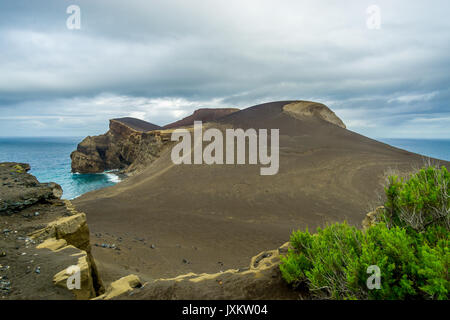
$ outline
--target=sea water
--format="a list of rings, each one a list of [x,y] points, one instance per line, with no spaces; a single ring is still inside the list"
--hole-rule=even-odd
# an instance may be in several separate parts
[[[15,162],[28,163],[31,167],[30,173],[34,175],[41,182],[55,182],[62,186],[63,192],[62,199],[73,199],[87,192],[113,185],[120,181],[119,176],[113,173],[87,174],[77,174],[71,172],[71,164],[70,153],[76,149],[77,145],[83,138],[79,137],[34,137],[30,138],[0,138],[0,162]]]
[[[450,139],[386,139],[376,139],[382,142],[386,143],[392,146],[409,151],[423,155],[429,157],[443,160],[450,161]]]

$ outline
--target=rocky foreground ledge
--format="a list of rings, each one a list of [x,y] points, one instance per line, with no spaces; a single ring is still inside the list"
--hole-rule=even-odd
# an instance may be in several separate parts
[[[75,299],[79,300],[140,299],[299,299],[299,292],[293,292],[282,280],[278,266],[280,254],[286,252],[288,243],[276,250],[263,252],[252,258],[249,266],[243,269],[229,270],[215,274],[197,274],[191,273],[168,279],[154,279],[145,283],[135,275],[126,276],[105,286],[102,281],[91,252],[90,235],[85,214],[76,210],[71,201],[59,199],[62,193],[59,185],[52,183],[39,183],[36,178],[26,172],[31,168],[27,164],[11,163],[0,163],[0,178],[3,183],[0,187],[0,191],[3,208],[0,223],[0,299]],[[77,266],[80,271],[80,289],[69,290],[67,286],[69,275],[66,269],[71,266]]]
[[[171,278],[151,279],[144,282],[135,275],[129,275],[106,285],[103,284],[91,251],[90,235],[85,213],[77,211],[70,201],[59,199],[62,193],[59,185],[51,183],[39,183],[36,178],[27,173],[29,166],[25,164],[13,163],[0,163],[0,192],[2,204],[2,210],[0,214],[0,299],[75,299],[79,300],[140,299],[255,299],[308,299],[307,293],[292,290],[283,280],[279,268],[280,256],[288,251],[289,242],[275,250],[265,251],[251,258],[248,268],[233,269],[211,274],[198,274],[190,273]],[[77,266],[80,271],[80,289],[69,290],[67,286],[68,275],[67,268],[71,266]],[[375,222],[379,208],[368,214],[362,224],[366,228]]]
[[[27,173],[30,169],[29,164],[15,163],[0,163],[0,198],[1,204],[0,217],[0,298],[5,299],[92,299],[103,293],[104,289],[93,258],[91,252],[89,237],[89,231],[84,213],[76,212],[69,202],[61,200],[62,190],[60,186],[55,183],[41,183],[33,176]],[[68,290],[66,281],[69,276],[66,271],[68,266],[79,266],[81,285],[80,290]]]

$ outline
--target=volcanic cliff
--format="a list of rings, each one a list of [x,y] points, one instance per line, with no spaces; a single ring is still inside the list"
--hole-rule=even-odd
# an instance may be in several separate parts
[[[71,154],[72,166],[72,171],[80,173],[100,173],[109,170],[122,170],[128,173],[144,168],[157,158],[165,144],[170,140],[171,129],[183,126],[192,125],[194,121],[200,121],[207,122],[216,120],[239,110],[231,108],[213,109],[204,108],[195,111],[192,115],[181,120],[162,127],[141,120],[128,117],[110,120],[109,131],[102,135],[86,138],[78,145],[77,150]]]

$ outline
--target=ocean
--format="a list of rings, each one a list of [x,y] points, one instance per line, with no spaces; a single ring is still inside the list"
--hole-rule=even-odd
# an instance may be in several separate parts
[[[395,147],[416,153],[430,157],[448,161],[450,161],[450,139],[390,139],[385,138],[383,139],[375,139],[388,144]]]
[[[73,199],[87,192],[113,185],[120,181],[119,177],[113,173],[89,174],[75,174],[71,173],[71,166],[70,153],[76,149],[77,145],[83,138],[79,137],[33,137],[31,138],[0,138],[0,162],[20,162],[30,164],[31,168],[30,173],[34,175],[40,182],[57,182],[63,189],[63,199]]]
[[[77,148],[77,144],[84,138],[80,137],[34,137],[32,138],[0,138],[0,162],[18,162],[29,163],[31,167],[30,173],[36,176],[40,182],[55,182],[61,185],[64,191],[63,196],[64,199],[73,199],[87,192],[113,185],[120,181],[120,177],[112,172],[97,174],[75,174],[71,173],[71,168],[70,153]],[[430,140],[408,139],[378,139],[378,140],[396,147],[431,157],[437,158],[450,161],[450,140]]]

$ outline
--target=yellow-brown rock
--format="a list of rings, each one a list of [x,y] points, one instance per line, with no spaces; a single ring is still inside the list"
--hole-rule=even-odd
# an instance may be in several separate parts
[[[103,294],[92,300],[109,300],[117,298],[130,292],[137,288],[143,286],[138,276],[131,274],[113,282],[108,286],[104,294]]]
[[[346,128],[346,127],[342,120],[331,110],[326,106],[320,103],[313,102],[309,101],[297,101],[285,105],[283,108],[283,111],[292,116],[296,118],[315,117],[323,120],[338,126],[342,128]]]
[[[86,252],[81,250],[79,253],[71,256],[79,257],[77,263],[72,266],[78,266],[80,273],[80,289],[75,289],[77,288],[71,290],[77,300],[86,300],[91,299],[96,297],[96,293],[94,283],[93,284],[92,267],[90,261]],[[68,268],[71,266],[67,266],[69,267],[65,269],[56,274],[53,279],[54,284],[60,287],[69,289],[67,284],[67,280],[71,275]],[[71,247],[73,249],[72,245],[67,247],[62,250],[65,250]]]
[[[366,216],[362,222],[362,224],[363,230],[367,230],[369,227],[374,226],[377,222],[378,224],[380,216],[384,211],[384,206],[380,206],[375,209],[375,210],[370,212],[366,214]]]
[[[89,230],[87,225],[86,216],[84,213],[78,213],[71,216],[61,218],[47,225],[47,227],[36,232],[31,234],[32,238],[37,239],[43,239],[50,238],[63,239],[67,241],[67,243],[72,245],[82,250],[90,251],[89,236]]]
[[[43,241],[35,248],[40,249],[47,249],[57,253],[59,257],[66,255],[65,264],[65,268],[56,274],[53,279],[54,284],[68,290],[67,281],[69,275],[66,269],[72,266],[78,266],[81,273],[81,288],[71,290],[76,299],[92,299],[104,292],[103,285],[99,276],[94,260],[90,251],[89,230],[86,219],[86,215],[75,210],[74,206],[67,200],[65,203],[67,208],[72,215],[60,218],[50,223],[44,228],[35,232],[30,235],[32,239]]]
[[[165,279],[158,279],[148,283],[141,289],[137,289],[132,296],[128,295],[123,295],[117,298],[126,299],[181,299],[204,300],[229,299],[233,300],[238,299],[250,299],[254,300],[275,299],[297,299],[301,298],[299,293],[292,290],[283,280],[279,269],[280,255],[286,252],[289,244],[287,243],[276,250],[266,251],[259,254],[251,259],[250,266],[244,270],[236,269],[231,269],[223,272],[212,274],[198,274],[190,273],[173,278]]]

